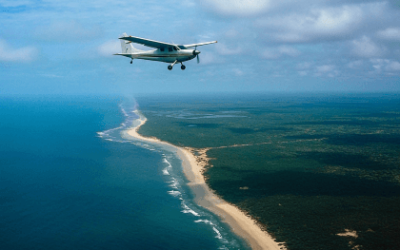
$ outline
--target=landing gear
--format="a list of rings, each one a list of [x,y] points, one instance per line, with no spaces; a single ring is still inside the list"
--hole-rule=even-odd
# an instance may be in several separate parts
[[[174,65],[178,62],[177,61],[176,59],[173,63],[168,66],[168,70],[172,70]]]
[[[184,70],[186,69],[186,66],[181,63],[181,69]]]
[[[133,62],[133,58],[130,62],[131,65]]]

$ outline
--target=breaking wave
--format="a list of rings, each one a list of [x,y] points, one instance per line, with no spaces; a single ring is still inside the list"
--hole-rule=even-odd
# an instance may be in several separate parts
[[[175,189],[178,189],[179,187],[178,188],[179,182],[174,178],[172,178],[172,179],[169,186]]]
[[[200,220],[196,220],[195,223],[203,223],[211,225],[214,225],[212,222],[206,219],[205,220],[199,219]]]
[[[176,191],[172,190],[174,191],[168,191],[168,193],[175,197],[179,196],[181,193],[182,192]]]
[[[168,171],[168,169],[164,169],[162,170],[163,174],[164,175],[170,175]]]
[[[214,233],[215,231],[217,235],[216,238],[221,239],[222,239],[222,236],[219,230],[217,229],[215,228],[217,227],[213,227]]]

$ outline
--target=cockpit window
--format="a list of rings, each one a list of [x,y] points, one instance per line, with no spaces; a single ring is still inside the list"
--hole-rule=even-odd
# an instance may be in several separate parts
[[[170,46],[168,50],[171,52],[173,51],[171,47]]]
[[[174,47],[173,50],[176,51],[178,50]]]
[[[164,52],[165,49],[164,48],[160,48],[160,51],[163,52]]]

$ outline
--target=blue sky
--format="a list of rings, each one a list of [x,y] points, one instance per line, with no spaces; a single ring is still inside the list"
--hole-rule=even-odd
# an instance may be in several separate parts
[[[123,1],[115,0],[87,1],[67,0],[0,0],[0,94],[124,94],[194,92],[249,91],[265,91],[316,92],[320,91],[383,92],[400,92],[400,1],[361,0],[312,0],[304,1],[284,0],[280,1],[256,0]],[[201,64],[193,60],[186,63],[187,69],[183,72],[178,66],[169,72],[165,63],[136,60],[131,66],[129,59],[111,55],[120,51],[119,37],[124,32],[134,36],[181,44],[218,40],[218,44],[199,47]]]

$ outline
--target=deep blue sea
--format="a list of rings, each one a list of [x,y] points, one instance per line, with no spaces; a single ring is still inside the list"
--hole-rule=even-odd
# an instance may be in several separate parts
[[[160,148],[121,137],[121,131],[125,130],[136,117],[132,112],[136,105],[133,100],[116,97],[59,97],[55,96],[27,97],[16,96],[0,98],[0,250],[23,249],[162,249],[249,249],[217,217],[194,204],[191,192],[188,188],[181,169],[180,161],[173,153]]]

